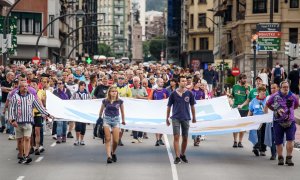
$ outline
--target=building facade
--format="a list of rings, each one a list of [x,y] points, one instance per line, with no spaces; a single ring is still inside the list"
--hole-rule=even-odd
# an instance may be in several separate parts
[[[300,13],[299,0],[293,0],[285,1],[273,0],[273,13],[271,13],[271,0],[223,0],[217,2],[218,4],[216,14],[222,14],[223,24],[221,44],[221,50],[226,59],[233,59],[233,64],[241,69],[241,72],[245,72],[250,76],[253,70],[253,63],[254,57],[251,45],[251,41],[252,35],[257,34],[256,24],[261,23],[269,23],[272,15],[273,17],[273,23],[280,23],[281,35],[280,50],[270,53],[272,54],[271,59],[268,53],[259,51],[256,57],[256,67],[255,71],[257,72],[266,67],[271,68],[277,62],[283,65],[287,71],[287,57],[284,53],[284,43],[287,42],[299,43]],[[299,58],[295,61],[299,63]]]
[[[205,0],[189,0],[188,8],[186,9],[188,13],[187,12],[187,17],[185,22],[188,27],[187,40],[187,59],[186,61],[188,66],[195,70],[203,69],[207,68],[208,64],[213,63],[214,61],[213,51],[214,47],[214,29],[217,28],[217,24],[214,20],[214,16],[213,12],[207,10],[213,8],[213,1]]]
[[[145,22],[146,26],[146,40],[150,40],[155,37],[159,36],[163,36],[164,34],[165,24],[165,20],[163,12],[153,11],[149,11],[147,12],[146,13],[146,18]]]
[[[117,58],[120,57],[127,57],[129,53],[128,52],[127,42],[128,40],[128,23],[130,16],[129,17],[130,9],[130,0],[99,0],[98,12],[105,13],[105,20],[98,21],[99,26],[98,27],[98,37],[100,38],[100,42],[109,45],[115,54]]]
[[[180,0],[168,0],[167,15],[167,42],[166,55],[165,60],[166,58],[167,63],[175,63],[180,65],[184,65],[185,64],[184,60],[181,56],[181,48],[180,50],[181,42],[181,11],[182,1]]]
[[[58,15],[60,10],[60,6],[58,1],[54,0],[42,0],[38,1],[32,0],[23,0],[15,7],[11,15],[17,17],[17,49],[15,54],[9,57],[11,62],[9,63],[18,63],[22,64],[26,63],[31,62],[32,57],[36,56],[35,47],[38,37],[42,31],[43,28],[48,24],[50,20]],[[41,59],[50,59],[56,62],[59,57],[59,53],[58,50],[60,45],[59,36],[59,20],[50,25],[42,35],[38,45],[38,54]]]

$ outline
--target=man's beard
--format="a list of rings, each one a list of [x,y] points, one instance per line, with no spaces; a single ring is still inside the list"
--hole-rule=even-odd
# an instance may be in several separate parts
[[[245,85],[247,83],[242,81],[241,80],[241,85]]]

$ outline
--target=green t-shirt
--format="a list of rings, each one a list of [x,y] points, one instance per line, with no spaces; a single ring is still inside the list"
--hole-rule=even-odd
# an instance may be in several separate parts
[[[247,94],[246,92],[247,90],[250,91],[250,87],[249,85],[247,89],[246,90],[245,86],[242,86],[238,84],[236,84],[235,86],[234,84],[232,91],[232,95],[234,99],[233,109],[234,108],[235,108],[239,105],[243,104],[247,99]],[[247,106],[243,106],[242,110],[248,110],[248,104]]]
[[[250,102],[258,95],[257,88],[253,88],[250,92],[247,98],[251,101],[248,102]],[[267,90],[266,92],[266,96],[270,95],[269,94]]]

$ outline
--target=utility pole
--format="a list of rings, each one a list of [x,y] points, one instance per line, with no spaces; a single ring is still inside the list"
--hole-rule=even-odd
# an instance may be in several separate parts
[[[253,41],[253,46],[252,46],[254,54],[253,52],[253,75],[254,73],[253,78],[253,87],[255,87],[255,83],[256,73],[256,53],[257,49],[256,44],[257,46],[256,40]]]
[[[273,23],[274,7],[274,0],[270,0],[270,23]],[[272,69],[273,65],[273,60],[272,51],[268,51],[269,59],[267,62],[268,62],[267,64],[268,68]]]

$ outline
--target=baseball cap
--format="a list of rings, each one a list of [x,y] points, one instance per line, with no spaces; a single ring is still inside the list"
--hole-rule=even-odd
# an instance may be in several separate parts
[[[262,80],[263,79],[259,76],[258,76],[254,79],[256,80],[258,79]]]

